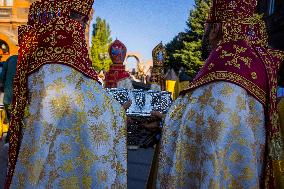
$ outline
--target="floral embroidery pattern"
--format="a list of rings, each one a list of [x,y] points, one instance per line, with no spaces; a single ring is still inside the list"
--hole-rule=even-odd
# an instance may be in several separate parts
[[[250,95],[243,89],[235,84],[224,82],[215,82],[200,87],[185,96],[178,98],[172,106],[165,120],[165,125],[163,129],[162,143],[159,158],[159,162],[157,183],[156,188],[217,188],[259,188],[261,183],[260,179],[263,173],[263,161],[266,137],[263,105]]]
[[[74,73],[74,69],[64,65],[56,64],[49,64],[43,66],[29,77],[29,87],[30,99],[28,105],[29,114],[24,118],[25,125],[21,147],[12,182],[11,188],[82,188],[86,189],[93,188],[126,188],[127,184],[126,173],[127,173],[126,128],[125,113],[120,104],[105,93],[98,83],[81,74],[75,74],[75,77],[70,77]],[[89,98],[88,94],[92,94],[94,98]],[[78,81],[80,81],[80,87],[78,88]],[[107,107],[103,106],[108,103]]]

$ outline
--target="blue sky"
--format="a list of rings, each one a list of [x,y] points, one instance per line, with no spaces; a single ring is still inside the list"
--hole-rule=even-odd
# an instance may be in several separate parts
[[[194,0],[95,0],[93,7],[95,12],[93,20],[98,16],[105,19],[110,26],[112,33],[112,37],[113,39],[117,38],[123,42],[130,52],[139,52],[142,56],[144,61],[152,60],[152,49],[162,40],[164,44],[172,40],[171,39],[178,33],[185,30],[187,18],[190,10],[194,4]]]

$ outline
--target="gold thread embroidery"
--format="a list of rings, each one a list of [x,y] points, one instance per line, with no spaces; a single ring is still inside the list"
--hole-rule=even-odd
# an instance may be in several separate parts
[[[235,53],[231,53],[225,50],[222,50],[221,58],[225,59],[226,58],[230,58],[230,60],[227,60],[225,64],[226,65],[233,66],[239,69],[241,68],[241,63],[240,65],[239,60],[243,61],[248,68],[250,68],[250,66],[252,59],[247,57],[244,57],[239,54],[244,53],[247,51],[247,48],[242,47],[237,45],[234,45],[233,47],[235,51]]]
[[[266,104],[266,92],[264,91],[259,87],[255,84],[243,77],[235,73],[226,71],[217,71],[208,74],[201,78],[191,83],[185,91],[189,90],[214,81],[226,81],[235,83],[238,85],[239,85],[247,90],[259,100],[262,104]]]
[[[252,79],[256,80],[258,77],[257,78],[257,73],[255,72],[253,72],[251,73]]]

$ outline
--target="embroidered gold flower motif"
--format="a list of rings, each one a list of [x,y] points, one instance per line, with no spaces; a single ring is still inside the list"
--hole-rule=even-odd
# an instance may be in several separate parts
[[[74,176],[70,176],[72,177],[65,178],[60,181],[60,188],[65,189],[80,189],[79,182],[79,178]]]
[[[108,132],[105,124],[101,122],[101,123],[94,125],[89,128],[90,130],[90,132],[93,138],[93,140],[96,146],[100,146],[99,145],[107,142],[110,138],[109,132]]]
[[[53,115],[56,119],[62,118],[64,116],[68,116],[69,118],[73,112],[73,108],[71,106],[71,101],[70,96],[66,94],[63,94],[58,97],[53,97],[50,102],[51,107],[51,111]]]
[[[224,179],[227,180],[231,177],[231,176],[228,166],[223,166],[224,168],[223,172],[224,176]]]
[[[55,164],[56,156],[54,152],[53,153],[49,153],[47,159],[47,164],[52,165],[54,165]]]
[[[107,180],[107,175],[106,171],[102,170],[97,172],[98,180],[99,183],[106,182]]]
[[[67,80],[69,84],[72,84],[76,82],[78,75],[79,77],[80,72],[76,71],[75,69],[71,69],[71,73],[66,77],[66,81]]]
[[[218,121],[211,117],[209,117],[208,120],[208,127],[205,132],[204,134],[206,139],[209,140],[210,140],[215,143],[217,142],[223,129],[227,127],[226,126],[224,122],[222,121]]]
[[[57,94],[58,93],[61,91],[62,91],[62,89],[66,87],[66,86],[62,80],[62,78],[60,78],[56,80],[51,84],[47,87],[47,90],[55,90]]]
[[[255,130],[256,132],[257,127],[260,125],[262,120],[261,119],[259,115],[257,114],[250,114],[246,121],[248,124],[249,125],[250,125],[254,132]]]
[[[65,161],[62,167],[62,170],[66,173],[68,173],[74,170],[73,160],[69,160]]]
[[[169,115],[170,115],[170,118],[176,120],[181,119],[182,115],[183,115],[183,111],[186,105],[184,104],[180,104],[176,105],[172,111],[171,111]]]
[[[107,95],[103,95],[105,104],[105,108],[106,108],[110,109],[111,107],[112,101],[111,103],[112,99]]]
[[[213,107],[217,114],[220,115],[222,113],[226,113],[230,110],[229,109],[225,107],[225,103],[222,101],[218,99],[216,105],[214,106]]]
[[[187,137],[190,138],[194,137],[194,132],[191,130],[192,129],[186,126],[183,127],[185,127],[185,131],[184,132]]]
[[[240,110],[245,110],[246,108],[246,103],[245,99],[244,99],[240,96],[238,96],[237,99],[237,108]]]
[[[254,176],[255,173],[254,172],[250,167],[245,167],[242,171],[242,173],[240,177],[240,179],[245,180],[252,180]]]
[[[75,89],[80,90],[81,90],[81,87],[84,82],[84,79],[81,75],[81,78],[80,76],[76,82],[76,84]]]
[[[91,188],[92,184],[92,179],[93,181],[92,177],[88,176],[84,176],[82,179],[83,188],[87,188],[85,189],[90,188]]]
[[[209,87],[205,89],[202,95],[198,98],[198,102],[200,103],[201,107],[202,108],[208,105],[209,107],[213,101],[212,89],[212,85],[208,85]]]
[[[204,112],[200,113],[202,114],[197,114],[196,119],[196,124],[197,126],[201,126],[204,125],[205,121],[204,120]]]
[[[18,179],[19,185],[20,186],[24,186],[25,180],[25,175],[26,174],[22,173],[18,175]],[[21,187],[19,187],[19,188],[20,188]]]
[[[89,172],[92,167],[93,163],[99,160],[99,157],[96,155],[90,150],[84,146],[82,144],[80,151],[80,155],[77,157],[76,162],[76,166],[82,166],[86,172]]]
[[[91,112],[91,110],[87,113],[91,116],[98,117],[100,117],[103,113],[101,109],[101,107],[97,106],[95,106]]]
[[[78,106],[82,109],[85,107],[84,100],[84,95],[81,93],[75,93],[75,101]]]
[[[232,95],[234,90],[233,89],[230,85],[226,83],[221,91],[221,94],[226,97],[228,97]]]
[[[244,189],[241,183],[242,183],[242,181],[238,179],[238,180],[233,178],[231,182],[228,187],[230,187],[227,189]]]
[[[29,169],[28,169],[30,173],[29,176],[29,182],[34,185],[36,185],[39,180],[40,175],[42,170],[43,170],[44,163],[45,162],[39,159],[38,159],[32,164],[34,165],[30,165]]]
[[[187,118],[188,120],[192,120],[196,114],[196,113],[192,108],[188,113]]]
[[[51,185],[53,181],[57,179],[59,176],[59,174],[57,170],[53,170],[49,172],[49,182],[48,180],[49,185]]]
[[[219,182],[214,180],[211,178],[209,183],[209,187],[207,188],[216,189],[220,188]]]
[[[183,161],[177,161],[175,165],[176,172],[179,174],[183,174],[182,173],[184,169],[184,166],[182,162]]]
[[[29,159],[32,155],[32,151],[29,145],[25,144],[26,145],[22,146],[22,150],[20,154],[19,152],[19,158],[18,156],[19,162],[20,160],[22,164],[27,165],[29,163]]]
[[[57,73],[58,73],[62,72],[62,68],[61,65],[57,64],[50,64],[49,70],[52,74]]]
[[[234,151],[231,155],[229,159],[230,159],[231,162],[236,163],[244,161],[243,160],[243,155],[236,151]]]
[[[40,174],[39,179],[40,181],[44,179],[46,176],[45,169],[43,169]]]
[[[230,117],[230,119],[229,119],[232,124],[234,127],[238,127],[240,125],[240,121],[241,119],[237,112],[233,112]]]
[[[32,82],[33,86],[37,86],[38,84],[43,83],[43,80],[41,75],[39,74],[35,74],[33,78],[32,76]]]
[[[64,155],[68,154],[72,152],[72,148],[71,145],[64,143],[62,143],[61,146],[61,153]]]
[[[247,145],[248,145],[247,139],[246,141],[244,138],[239,138],[239,141],[238,141],[240,145],[246,146]]]
[[[124,169],[122,164],[120,163],[116,163],[115,166],[118,174],[121,174],[126,172],[126,170]]]
[[[93,92],[89,91],[87,91],[86,96],[89,98],[87,99],[93,100],[97,99],[96,98]]]

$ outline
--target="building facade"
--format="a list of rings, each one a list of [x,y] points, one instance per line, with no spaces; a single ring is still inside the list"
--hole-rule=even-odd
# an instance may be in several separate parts
[[[272,47],[278,49],[284,50],[284,0],[259,0],[259,5],[258,10],[259,8],[259,13],[263,14],[266,21],[268,30],[269,38],[269,42]]]
[[[5,61],[9,56],[14,55],[18,53],[18,39],[17,41],[18,33],[17,28],[21,25],[26,24],[30,4],[36,0],[0,0],[0,57],[1,57],[0,61]]]

